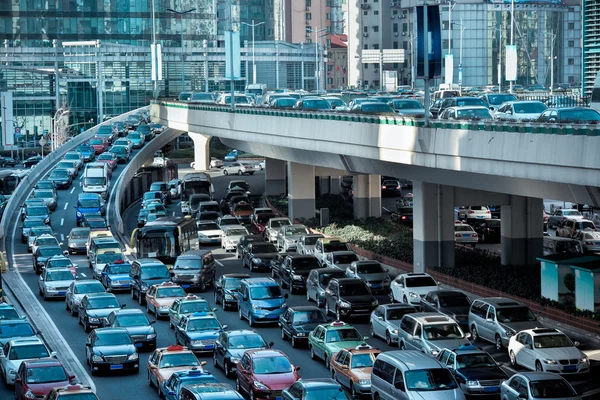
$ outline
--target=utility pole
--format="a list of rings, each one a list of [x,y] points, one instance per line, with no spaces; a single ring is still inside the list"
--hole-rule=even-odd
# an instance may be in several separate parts
[[[157,72],[154,80],[153,91],[154,99],[156,102],[158,95],[158,65],[156,65],[157,57],[156,51],[157,51],[156,35],[155,28],[155,0],[152,0],[152,25],[153,47],[155,51],[150,53],[153,54],[152,65],[156,67]]]
[[[511,39],[510,37],[511,46],[515,45],[514,44],[514,0],[511,0]],[[513,94],[513,86],[514,82],[512,81],[513,80],[509,81],[509,93]]]
[[[428,9],[427,0],[423,0],[423,41],[424,63],[424,110],[425,126],[428,127],[430,123],[429,118],[430,103],[429,76],[429,54],[428,47],[429,49],[428,18]]]
[[[233,9],[232,0],[228,0],[227,5],[228,3],[229,15],[229,29],[230,27],[229,44],[230,49],[229,53],[230,73],[231,74],[230,79],[230,88],[231,106],[231,110],[235,113],[235,97],[234,74],[235,76],[234,69],[233,40]]]
[[[257,77],[256,71],[255,50],[255,27],[259,26],[265,23],[266,22],[262,22],[255,24],[254,19],[253,19],[251,24],[250,24],[243,22],[241,23],[252,28],[252,57],[253,79],[253,84],[256,84],[256,75]]]

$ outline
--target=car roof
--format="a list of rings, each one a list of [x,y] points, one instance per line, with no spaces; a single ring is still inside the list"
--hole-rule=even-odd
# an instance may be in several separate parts
[[[244,282],[249,286],[278,286],[277,282],[274,279],[266,277],[250,277],[252,278],[247,278],[242,280],[242,282]]]
[[[42,368],[54,366],[61,366],[64,368],[63,364],[58,360],[56,359],[37,359],[39,360],[34,360],[26,361],[24,362],[28,368]]]
[[[250,357],[255,358],[262,358],[279,356],[283,356],[287,358],[288,358],[286,354],[280,350],[276,349],[249,349],[245,351]]]
[[[357,254],[350,250],[346,250],[342,251],[337,251],[331,252],[332,256],[349,255],[355,255]]]
[[[341,385],[332,379],[328,378],[314,378],[310,379],[301,379],[296,382],[303,384],[302,385],[306,388],[317,388],[334,387],[338,387]]]
[[[393,351],[388,351],[380,354],[377,359],[381,359],[390,363],[398,365],[398,364],[402,365],[404,370],[415,370],[437,368],[441,368],[443,367],[438,360],[419,351],[413,350],[395,350]]]
[[[229,336],[242,336],[250,334],[252,334],[261,335],[256,330],[252,329],[240,329],[236,330],[226,331],[224,332]]]
[[[36,337],[30,337],[32,338],[22,339],[14,339],[9,341],[8,343],[11,343],[12,347],[19,346],[26,346],[34,344],[44,344],[44,343],[40,338]]]
[[[478,298],[477,300],[485,302],[497,308],[500,307],[520,307],[525,306],[524,304],[518,301],[505,297],[489,297],[487,298]]]
[[[565,334],[561,331],[557,329],[549,328],[533,328],[535,329],[530,329],[522,331],[522,332],[526,332],[531,334],[533,337],[538,336],[553,335],[560,334],[564,335]]]
[[[549,372],[536,372],[530,371],[532,372],[520,372],[512,376],[520,376],[530,381],[547,380],[565,379],[563,377],[555,373]]]
[[[441,324],[445,323],[452,322],[456,323],[456,321],[448,316],[444,314],[433,312],[423,312],[419,313],[412,313],[408,315],[418,321],[430,324]]]
[[[250,275],[242,273],[232,273],[228,274],[224,274],[220,276],[223,278],[243,278],[243,279],[251,277],[250,276]]]

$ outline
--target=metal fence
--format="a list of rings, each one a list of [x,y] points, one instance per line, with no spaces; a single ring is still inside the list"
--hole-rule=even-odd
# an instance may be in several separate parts
[[[555,94],[551,95],[550,93],[542,94],[518,93],[514,95],[520,100],[539,101],[545,103],[549,107],[553,108],[564,107],[588,107],[590,99],[588,96],[584,96],[561,94]]]

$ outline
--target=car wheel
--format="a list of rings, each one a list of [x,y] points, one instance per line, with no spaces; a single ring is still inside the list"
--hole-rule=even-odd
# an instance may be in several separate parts
[[[496,334],[495,339],[495,346],[497,351],[502,351],[504,348],[504,344],[503,346],[502,340],[499,334]]]
[[[406,304],[408,304],[408,301],[406,296],[403,296],[403,302]]]
[[[393,345],[392,344],[392,342],[391,337],[389,332],[386,332],[386,344],[389,346]]]
[[[240,320],[243,320],[244,319],[243,316],[241,308],[238,305],[238,315]]]
[[[356,399],[359,397],[359,393],[357,392],[356,391],[354,386],[352,382],[350,382],[350,390],[351,398]]]
[[[134,292],[133,288],[132,290],[131,288],[130,291],[131,299],[134,300],[136,299]]]
[[[220,367],[219,366],[218,364],[216,351],[214,351],[213,354],[213,366],[216,368]]]
[[[399,346],[400,350],[406,350],[406,348],[404,342],[400,342]]]
[[[310,357],[312,360],[316,360],[316,355],[312,346],[309,346],[310,356]]]
[[[372,338],[376,337],[376,336],[373,325],[371,324],[369,324],[369,330],[371,339]]]
[[[335,381],[337,381],[335,371],[332,367],[331,372],[331,379]]]
[[[485,243],[486,242],[486,238],[485,233],[482,233],[481,238],[481,242]]]
[[[86,320],[85,319],[83,323],[84,329],[84,331],[87,333],[91,332],[91,329]]]
[[[91,376],[95,376],[96,375],[96,371],[94,369],[92,362],[88,360],[88,362],[90,369],[90,374]]]
[[[223,173],[224,175],[228,175],[228,171],[225,169],[223,169]]]
[[[283,329],[282,327],[281,332],[281,339],[285,341],[286,339],[287,341],[287,337],[284,330]]]
[[[170,329],[174,329],[174,325],[172,323],[170,319],[169,320],[169,327]]]
[[[236,379],[236,391],[241,394],[242,390],[241,392],[241,387],[238,379]]]
[[[473,342],[477,342],[479,339],[479,337],[477,329],[474,324],[471,328],[471,332],[472,340]]]
[[[241,170],[240,171],[239,169],[237,174],[240,176],[244,174],[245,173]]]
[[[224,368],[223,366],[225,376],[228,377],[230,377],[232,374],[232,372],[231,368],[230,363],[225,360],[224,363]]]
[[[309,297],[308,289],[306,292],[306,298],[307,302],[310,302],[311,300],[310,295]]]
[[[296,348],[297,347],[297,343],[296,339],[292,334],[291,339],[291,344],[293,348]]]
[[[161,384],[158,384],[156,385],[157,389],[157,393],[159,398],[163,398],[165,397],[162,392],[160,385]]]
[[[390,303],[394,304],[395,302],[396,304],[396,301],[393,294],[393,291],[390,290],[389,296],[390,300]]]
[[[138,304],[141,306],[145,305],[144,304],[144,300],[141,293],[138,292],[137,294]]]
[[[256,322],[255,322],[253,317],[251,313],[249,313],[248,322],[250,327],[254,327],[256,326]]]
[[[218,299],[217,293],[215,290],[214,295],[214,300],[215,304],[219,304],[221,302]]]
[[[330,357],[326,355],[325,354],[324,363],[325,367],[328,369],[330,369]]]
[[[276,277],[276,276],[275,272],[273,268],[271,268],[271,278],[275,279]]]
[[[327,302],[325,302],[325,313],[327,317],[330,313],[330,311],[329,306]]]
[[[152,386],[153,388],[154,384],[151,378],[150,372],[148,372],[147,376],[148,384],[151,388]]]
[[[509,356],[510,362],[513,367],[516,367],[518,365],[517,362],[516,357],[513,351],[511,350],[509,354]]]

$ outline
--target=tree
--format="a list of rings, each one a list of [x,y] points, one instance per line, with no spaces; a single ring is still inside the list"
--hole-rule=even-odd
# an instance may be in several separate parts
[[[68,118],[70,107],[66,100],[63,100],[57,110],[63,110],[56,115],[57,119],[54,123],[54,134],[52,139],[55,141],[54,147],[55,149],[59,147],[66,142],[69,136],[69,129]]]

